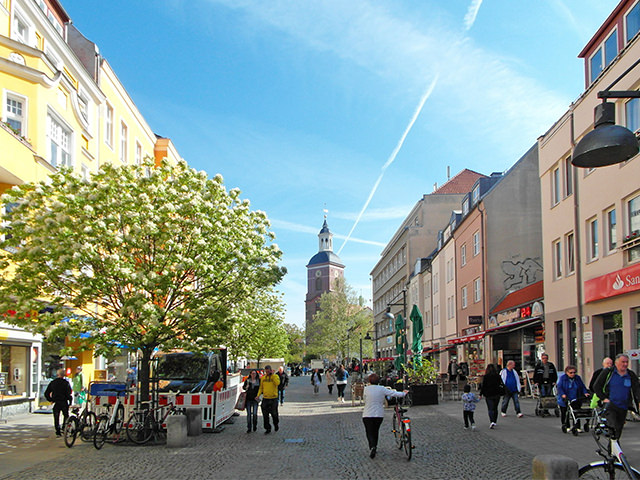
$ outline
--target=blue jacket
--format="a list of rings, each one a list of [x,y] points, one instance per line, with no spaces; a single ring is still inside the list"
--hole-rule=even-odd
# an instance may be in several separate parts
[[[566,407],[568,402],[585,397],[588,391],[580,376],[576,374],[572,382],[568,375],[564,374],[559,379],[556,386],[557,390],[557,396],[558,404],[563,407]],[[566,395],[566,401],[562,397],[562,395]]]

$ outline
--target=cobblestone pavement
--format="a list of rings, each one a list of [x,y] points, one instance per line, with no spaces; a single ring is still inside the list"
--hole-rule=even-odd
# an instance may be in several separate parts
[[[597,460],[591,435],[582,433],[577,437],[561,433],[556,417],[534,417],[534,401],[522,399],[524,418],[518,420],[511,409],[507,418],[500,418],[496,430],[489,430],[485,404],[480,403],[476,412],[477,431],[463,430],[460,402],[446,401],[437,406],[412,407],[409,411],[415,448],[412,460],[408,462],[402,452],[395,447],[391,427],[392,409],[388,410],[381,428],[378,454],[374,460],[369,458],[361,417],[362,407],[351,405],[348,393],[346,403],[340,404],[323,388],[317,396],[312,393],[309,377],[292,377],[284,406],[280,407],[280,430],[264,436],[260,418],[258,432],[247,434],[245,412],[220,433],[189,437],[186,448],[170,449],[163,445],[150,446],[106,445],[99,452],[90,444],[79,442],[71,450],[53,435],[50,416],[40,416],[34,426],[14,422],[0,426],[0,479],[84,480],[121,479],[188,479],[192,478],[257,479],[394,479],[398,478],[427,479],[529,479],[533,457],[538,454],[561,453],[576,459],[580,465]],[[640,464],[639,444],[636,440],[640,425],[631,423],[624,429],[623,446],[632,463]]]

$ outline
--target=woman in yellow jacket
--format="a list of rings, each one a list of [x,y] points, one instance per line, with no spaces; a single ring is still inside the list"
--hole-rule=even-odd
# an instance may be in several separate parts
[[[280,379],[278,375],[274,374],[270,364],[265,367],[265,375],[261,378],[260,385],[258,392],[258,397],[263,396],[261,407],[264,422],[265,434],[271,433],[271,427],[269,419],[270,414],[272,418],[275,432],[279,430],[278,401],[278,387],[280,383]]]

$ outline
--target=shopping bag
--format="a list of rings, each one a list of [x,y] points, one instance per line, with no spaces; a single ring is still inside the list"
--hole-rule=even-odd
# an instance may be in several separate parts
[[[242,391],[244,392],[241,392],[237,400],[235,407],[238,410],[243,410],[245,409],[246,399],[246,392]]]

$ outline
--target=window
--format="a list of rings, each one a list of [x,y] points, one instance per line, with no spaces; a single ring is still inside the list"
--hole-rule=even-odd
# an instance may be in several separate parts
[[[16,9],[14,11],[12,26],[11,38],[29,46],[35,47],[35,38],[33,26],[29,23],[24,15]]]
[[[636,232],[640,232],[640,195],[628,201],[628,231],[630,235]],[[628,261],[634,261],[640,259],[640,246],[636,246],[628,249]]]
[[[560,201],[560,191],[561,186],[560,181],[560,168],[555,168],[552,172],[552,206],[557,205]]]
[[[127,159],[128,137],[128,129],[125,123],[123,122],[121,123],[120,150],[120,159],[123,164],[127,164]]]
[[[562,320],[555,323],[556,349],[556,355],[557,367],[560,371],[564,369],[564,345],[563,324]]]
[[[479,201],[480,193],[480,188],[479,184],[475,186],[472,191],[472,202],[474,205]]]
[[[113,147],[114,129],[113,131],[114,125],[113,121],[114,119],[114,112],[113,108],[108,104],[106,105],[105,126],[105,142],[108,146]]]
[[[615,208],[606,212],[606,218],[607,224],[606,228],[607,234],[607,251],[609,252],[615,249],[617,245],[617,240],[616,227],[617,223],[616,218],[616,210]]]
[[[567,197],[572,195],[573,191],[573,166],[571,162],[571,155],[565,159],[565,191]]]
[[[463,200],[462,207],[462,215],[464,216],[468,214],[469,212],[469,200],[470,199],[466,198]]]
[[[453,319],[455,316],[455,301],[454,296],[450,296],[447,300],[447,319]]]
[[[463,286],[461,290],[461,305],[462,309],[468,308],[467,307],[467,286]]]
[[[598,255],[598,219],[593,219],[588,222],[588,256],[589,260],[593,260],[597,259]]]
[[[637,33],[640,29],[640,3],[636,3],[636,5],[630,10],[625,19],[626,27],[626,42],[628,43]]]
[[[635,98],[630,100],[625,103],[625,126],[633,132],[637,132],[640,128],[640,99]]]
[[[446,279],[447,283],[453,281],[454,277],[454,264],[453,259],[449,259],[451,260],[447,261],[446,268]]]
[[[136,165],[141,165],[142,163],[142,147],[140,143],[141,142],[136,141]]]
[[[435,305],[433,311],[433,324],[434,326],[439,324],[439,305]]]
[[[434,294],[438,292],[439,284],[439,274],[437,273],[434,274],[433,283],[433,292]]]
[[[473,283],[474,297],[474,303],[476,303],[480,301],[482,297],[481,292],[481,287],[480,278],[476,278]]]
[[[13,94],[7,94],[6,99],[4,120],[14,131],[17,135],[24,136],[26,135],[26,98],[17,96]]]
[[[70,129],[50,113],[47,116],[47,142],[49,146],[49,151],[50,155],[49,162],[55,167],[61,167],[63,166],[72,167],[71,146],[72,134]]]
[[[569,233],[565,239],[567,263],[567,274],[572,274],[575,270],[575,254],[574,237],[574,233]]]
[[[590,83],[593,83],[602,71],[614,60],[618,53],[618,41],[617,30],[614,30],[608,38],[604,42],[594,53],[589,62],[590,72]]]
[[[315,284],[316,291],[318,291],[322,290],[322,279],[321,277],[317,277],[315,282],[316,286]]]
[[[480,252],[480,241],[479,232],[475,232],[473,235],[473,256],[477,256]]]
[[[464,246],[463,244],[460,251],[461,261],[461,266],[465,266],[467,262],[466,257],[466,243]]]
[[[562,245],[560,241],[553,242],[553,265],[554,279],[559,279],[562,275]]]

